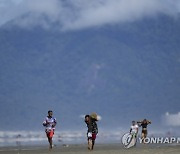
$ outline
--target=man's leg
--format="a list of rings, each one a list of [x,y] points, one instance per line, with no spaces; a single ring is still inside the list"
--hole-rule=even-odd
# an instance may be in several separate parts
[[[49,149],[52,149],[52,137],[48,137],[48,141],[50,146]]]
[[[93,145],[92,140],[90,137],[88,140],[88,149],[91,150],[92,150],[92,143]]]
[[[95,140],[92,140],[92,150],[93,150],[95,142]]]
[[[144,143],[145,136],[144,132],[142,132],[141,139],[142,139],[142,143]]]

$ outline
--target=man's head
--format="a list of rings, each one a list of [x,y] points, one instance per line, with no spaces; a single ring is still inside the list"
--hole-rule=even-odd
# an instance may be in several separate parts
[[[85,122],[88,122],[89,120],[90,115],[89,117],[89,115],[85,115]]]
[[[53,111],[51,110],[48,111],[48,116],[52,117],[53,113]]]
[[[135,121],[132,121],[132,122],[133,127],[136,123]]]
[[[145,119],[144,118],[143,123],[146,123],[147,121],[147,119]]]

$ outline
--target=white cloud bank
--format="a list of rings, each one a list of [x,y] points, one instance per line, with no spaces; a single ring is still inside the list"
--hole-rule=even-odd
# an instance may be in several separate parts
[[[96,26],[101,26],[107,24],[115,24],[119,23],[132,21],[144,18],[144,17],[153,16],[157,15],[158,13],[162,13],[170,15],[175,16],[180,12],[180,0],[0,0],[0,25],[2,25],[9,21],[12,21],[20,26],[29,27],[37,25],[40,25],[48,29],[53,23],[57,26],[62,30],[70,30],[86,28]]]
[[[176,114],[171,114],[168,112],[164,115],[163,116],[163,123],[168,126],[180,126],[180,112]]]

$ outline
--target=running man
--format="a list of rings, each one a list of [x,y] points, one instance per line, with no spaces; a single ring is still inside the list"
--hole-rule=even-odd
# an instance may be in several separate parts
[[[132,136],[136,138],[138,133],[138,126],[135,121],[132,121],[132,125],[130,129],[130,134],[134,135]]]
[[[130,132],[123,135],[122,140],[122,142],[125,148],[130,148],[136,145],[138,130],[138,126],[135,121],[132,121],[132,124],[130,128]]]
[[[87,131],[88,144],[88,148],[89,150],[93,150],[95,142],[96,137],[98,133],[98,127],[96,121],[98,121],[97,118],[97,114],[95,113],[90,114],[92,115],[86,115],[85,118],[85,122],[87,125],[88,130]]]
[[[54,136],[55,127],[57,123],[56,118],[53,117],[53,111],[49,110],[48,113],[48,115],[43,122],[43,126],[45,127],[45,131],[48,139],[49,145],[49,149],[52,149],[52,144],[53,146],[52,142],[53,134]]]
[[[151,121],[150,121],[146,119],[142,120],[144,121],[140,121],[136,122],[138,123],[141,128],[142,126],[142,130],[141,137],[144,144],[144,139],[146,138],[148,133],[147,131],[147,127],[150,123],[151,125]]]

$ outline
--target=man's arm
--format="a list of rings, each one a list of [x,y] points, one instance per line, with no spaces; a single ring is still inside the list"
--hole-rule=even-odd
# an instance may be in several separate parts
[[[54,120],[52,127],[55,127],[57,123],[57,121],[55,117]]]
[[[140,123],[141,125],[142,121],[137,121],[138,125]]]
[[[47,126],[47,118],[45,118],[45,120],[43,122],[43,126]]]
[[[151,124],[151,121],[148,120],[148,124]]]
[[[131,127],[130,130],[130,134],[132,130],[132,129]]]

